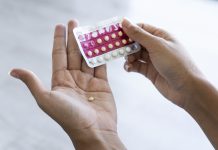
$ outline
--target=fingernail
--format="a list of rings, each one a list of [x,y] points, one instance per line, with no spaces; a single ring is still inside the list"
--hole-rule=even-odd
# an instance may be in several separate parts
[[[66,30],[66,28],[64,24],[59,23],[59,25],[58,23],[55,27],[55,32],[59,34]]]
[[[78,24],[79,24],[77,19],[73,19],[69,21],[68,25],[72,27],[78,26]]]
[[[127,28],[130,26],[131,26],[132,23],[126,18],[124,18],[122,22],[122,27]]]
[[[14,71],[10,71],[8,74],[15,78],[19,78],[19,75]]]
[[[127,63],[124,67],[127,72],[128,72],[130,67]]]

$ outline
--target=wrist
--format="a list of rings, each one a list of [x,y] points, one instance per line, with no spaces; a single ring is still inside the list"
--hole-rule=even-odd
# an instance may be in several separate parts
[[[77,150],[84,150],[88,149],[90,150],[103,149],[101,150],[108,149],[117,149],[122,150],[126,149],[122,142],[121,141],[117,133],[118,132],[110,131],[104,131],[96,129],[90,129],[91,128],[87,129],[75,130],[74,129],[73,134],[69,134],[70,137],[73,143],[73,144]]]
[[[184,105],[184,109],[189,112],[193,110],[191,108],[195,107],[198,108],[202,107],[202,109],[211,109],[208,107],[212,104],[216,104],[218,96],[217,91],[206,79],[198,76],[192,76],[191,79],[186,91],[186,93]]]
[[[218,93],[216,89],[206,80],[202,78],[197,78],[194,80],[193,85],[193,89],[191,93],[193,94],[189,95],[189,99],[187,100],[185,105],[184,108],[195,120],[200,126],[210,141],[217,150],[218,146],[218,133],[217,129],[218,121],[218,110],[217,112],[218,104]]]

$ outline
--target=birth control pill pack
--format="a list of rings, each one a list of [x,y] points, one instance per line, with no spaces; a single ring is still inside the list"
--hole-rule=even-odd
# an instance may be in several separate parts
[[[93,26],[78,27],[73,30],[74,34],[75,37],[80,50],[88,66],[92,68],[95,67],[99,66],[113,60],[118,58],[127,56],[127,55],[135,53],[141,49],[140,45],[136,42],[132,41],[124,32],[122,28],[121,21],[122,23],[123,18],[117,17],[115,17],[110,19],[100,22]]]

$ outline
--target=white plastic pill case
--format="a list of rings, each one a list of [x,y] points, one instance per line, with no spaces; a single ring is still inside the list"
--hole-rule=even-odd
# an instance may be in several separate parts
[[[115,17],[110,19],[100,22],[93,26],[90,26],[78,27],[73,30],[76,41],[83,56],[85,60],[89,67],[93,68],[101,65],[118,58],[128,56],[126,55],[132,54],[137,52],[141,49],[140,45],[136,42],[132,41],[124,32],[121,25],[123,18],[117,17]]]

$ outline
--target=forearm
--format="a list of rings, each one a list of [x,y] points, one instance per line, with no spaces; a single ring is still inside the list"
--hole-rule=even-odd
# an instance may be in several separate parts
[[[195,119],[202,129],[208,138],[215,148],[216,149],[218,149],[218,93],[216,89],[207,81],[203,79],[195,78],[195,80],[193,80],[193,91],[192,89],[190,93],[189,100],[188,98],[186,104],[183,108]]]
[[[125,147],[118,136],[118,134],[114,132],[108,131],[101,131],[97,130],[84,129],[84,130],[80,131],[82,130],[73,131],[73,134],[70,135],[70,137],[73,143],[74,147],[78,150],[100,150],[123,150],[127,149]]]

